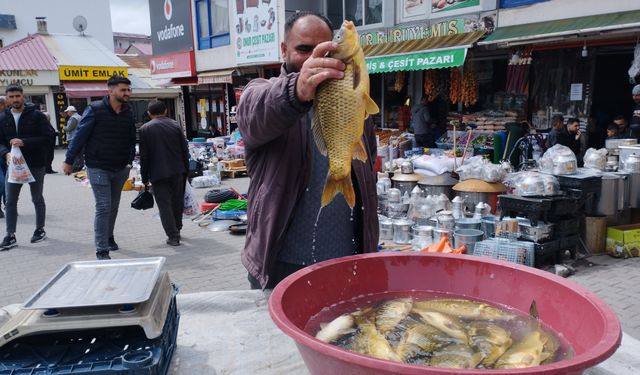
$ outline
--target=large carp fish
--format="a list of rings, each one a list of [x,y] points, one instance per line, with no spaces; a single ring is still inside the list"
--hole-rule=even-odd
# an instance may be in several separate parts
[[[321,207],[328,205],[338,193],[343,194],[348,205],[353,208],[355,204],[355,194],[351,178],[351,159],[367,161],[367,153],[362,137],[364,129],[364,121],[369,115],[379,113],[379,108],[369,96],[370,83],[364,56],[354,24],[350,21],[344,21],[340,29],[332,40],[339,45],[329,56],[342,61],[346,66],[343,79],[334,79],[323,82],[317,89],[313,107],[314,113],[312,121],[312,128],[316,144],[319,150],[329,161],[329,170],[321,201]]]

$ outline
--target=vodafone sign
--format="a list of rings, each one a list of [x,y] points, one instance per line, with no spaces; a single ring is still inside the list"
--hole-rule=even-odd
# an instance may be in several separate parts
[[[178,52],[167,54],[160,56],[153,56],[150,61],[152,78],[159,79],[171,78],[190,77],[195,76],[195,64],[193,51],[189,51],[187,52]]]
[[[162,56],[171,53],[178,52],[193,51],[193,39],[191,21],[191,5],[192,1],[180,0],[149,0],[149,6],[151,26],[151,32],[152,46],[154,55]]]

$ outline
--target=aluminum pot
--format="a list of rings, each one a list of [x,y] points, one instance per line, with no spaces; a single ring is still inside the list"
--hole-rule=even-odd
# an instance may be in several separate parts
[[[418,185],[424,190],[426,195],[434,195],[436,196],[442,194],[446,195],[451,200],[454,196],[452,188],[459,181],[452,177],[450,173],[445,173],[437,176],[428,176],[423,178],[419,180]]]
[[[496,205],[491,203],[497,201],[497,193],[481,192],[457,192],[457,196],[464,198],[464,206],[466,212],[474,212],[476,205],[481,202],[490,204],[493,208]]]
[[[630,180],[629,189],[630,193],[629,200],[629,206],[632,208],[640,208],[640,172],[630,173]]]
[[[619,196],[619,176],[610,173],[602,175],[601,189],[597,199],[596,210],[596,214],[609,216],[617,214]]]
[[[481,220],[479,219],[465,218],[460,218],[455,220],[455,228],[456,230],[461,229],[470,229],[481,230]]]
[[[440,241],[443,236],[446,235],[449,239],[449,241],[451,241],[453,232],[450,230],[437,228],[433,230],[433,241],[436,242]]]
[[[454,247],[458,248],[463,245],[466,246],[466,253],[473,254],[475,243],[484,240],[484,232],[480,230],[472,229],[459,229],[454,232]]]
[[[410,220],[404,219],[398,219],[393,222],[393,242],[399,244],[409,244],[411,241],[411,227],[414,223]]]
[[[496,222],[498,219],[494,216],[486,216],[481,219],[481,223],[482,229],[483,230],[485,234],[485,238],[495,237],[496,226]]]
[[[393,222],[391,219],[385,218],[380,218],[379,222],[380,232],[380,240],[384,240],[389,241],[393,240]]]
[[[618,185],[618,210],[622,210],[626,209],[630,207],[630,187],[631,179],[630,181],[631,174],[628,172],[615,172],[615,174],[619,176]]]
[[[640,172],[640,155],[635,154],[631,154],[625,159],[624,164],[624,170],[628,172]]]

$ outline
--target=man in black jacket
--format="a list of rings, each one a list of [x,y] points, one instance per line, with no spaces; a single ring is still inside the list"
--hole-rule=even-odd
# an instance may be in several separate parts
[[[42,193],[47,159],[47,149],[54,136],[53,130],[46,116],[33,105],[25,105],[22,86],[10,85],[5,90],[7,101],[9,105],[0,116],[0,153],[8,163],[11,159],[11,150],[13,146],[19,147],[35,181],[29,184],[36,215],[36,228],[31,239],[32,243],[39,242],[47,238],[44,230],[46,211],[45,201]],[[22,184],[11,183],[7,180],[5,185],[6,195],[6,229],[7,233],[0,245],[1,250],[7,250],[17,245],[15,234],[17,222],[17,203]]]
[[[153,192],[159,211],[162,226],[168,238],[166,244],[173,246],[180,246],[180,231],[182,227],[182,216],[184,205],[184,198],[185,180],[188,169],[189,154],[187,141],[179,124],[166,116],[167,108],[163,102],[155,100],[149,103],[148,110],[151,120],[140,128],[140,156],[142,181],[146,186],[150,180],[153,185]]]
[[[109,95],[98,101],[91,103],[85,110],[73,139],[68,148],[63,166],[64,173],[68,175],[72,173],[74,158],[84,149],[84,156],[90,183],[94,194],[96,211],[94,223],[94,229],[97,260],[110,259],[109,251],[118,250],[118,246],[114,239],[114,228],[118,210],[122,188],[129,175],[131,164],[135,155],[136,132],[133,114],[128,102],[131,93],[130,82],[127,78],[120,76],[113,76],[107,82]]]

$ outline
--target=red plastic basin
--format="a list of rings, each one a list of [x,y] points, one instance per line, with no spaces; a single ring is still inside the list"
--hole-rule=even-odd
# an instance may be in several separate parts
[[[482,257],[440,254],[420,254],[377,253],[340,258],[316,264],[299,271],[285,279],[274,289],[269,302],[270,314],[276,325],[286,334],[294,339],[311,374],[563,374],[578,374],[611,356],[620,345],[621,337],[620,324],[614,312],[592,292],[572,282],[540,270]],[[575,357],[554,363],[522,370],[472,370],[446,369],[389,362],[354,353],[320,341],[303,330],[310,318],[328,306],[370,293],[395,292],[408,292],[412,290],[445,292],[492,302],[512,307],[526,314],[535,298],[541,321],[564,337],[574,349]]]

